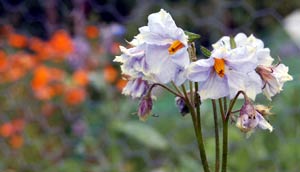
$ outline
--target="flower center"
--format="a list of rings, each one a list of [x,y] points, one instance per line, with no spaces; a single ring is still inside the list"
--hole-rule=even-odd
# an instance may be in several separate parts
[[[184,47],[184,44],[179,41],[180,40],[175,40],[170,46],[168,49],[170,55],[171,55],[175,54],[178,50]]]
[[[217,74],[222,78],[224,77],[225,73],[225,63],[224,59],[220,58],[222,59],[215,58],[214,61],[215,61],[214,66],[214,68]]]

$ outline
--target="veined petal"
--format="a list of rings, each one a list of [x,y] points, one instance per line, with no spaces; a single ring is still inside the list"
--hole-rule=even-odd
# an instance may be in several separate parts
[[[182,48],[172,55],[170,55],[170,57],[174,63],[178,65],[179,66],[184,67],[184,68],[188,66],[190,63],[189,55],[187,51],[187,47],[184,47]]]
[[[226,78],[225,77],[223,78],[219,77],[216,73],[212,71],[206,81],[202,82],[200,82],[199,87],[199,93],[201,97],[202,100],[209,99],[207,98],[213,99],[217,99],[223,97],[225,97],[229,95],[229,90]],[[212,68],[211,70],[213,70]]]
[[[258,127],[260,127],[260,128],[265,130],[268,129],[271,133],[273,131],[273,127],[269,124],[267,120],[265,120],[263,116],[259,113],[257,111],[256,116],[258,120]]]
[[[168,50],[168,46],[162,46],[148,45],[147,47],[146,62],[149,66],[149,71],[154,74],[159,83],[167,83],[174,79],[176,72],[177,65],[176,64],[171,61],[173,60],[169,57]],[[147,53],[150,52],[152,53]]]
[[[226,76],[229,88],[229,95],[230,99],[234,98],[238,91],[242,90],[245,91],[246,89],[245,87],[246,83],[245,83],[247,76],[246,74],[233,70],[228,70],[227,69],[225,77]]]
[[[212,58],[208,58],[210,59],[201,59],[195,62],[193,62],[188,66],[187,71],[187,78],[192,81],[197,82],[205,81],[210,76],[211,70],[213,70],[214,63],[214,59]]]

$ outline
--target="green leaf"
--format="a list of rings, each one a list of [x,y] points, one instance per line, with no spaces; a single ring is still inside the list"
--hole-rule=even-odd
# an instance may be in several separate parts
[[[188,42],[193,42],[198,39],[200,39],[201,36],[198,34],[186,31],[183,32],[188,36]]]
[[[117,131],[129,136],[130,137],[138,141],[146,146],[150,147],[150,148],[163,150],[167,148],[168,147],[168,143],[166,139],[152,127],[148,125],[145,123],[137,121],[130,121],[126,122],[117,122],[114,126],[114,127]]]
[[[200,49],[203,55],[207,57],[210,57],[211,55],[211,51],[206,48],[207,47],[201,46],[200,45]]]
[[[233,37],[231,35],[230,37],[230,43],[231,49],[237,48],[236,47],[236,43]]]

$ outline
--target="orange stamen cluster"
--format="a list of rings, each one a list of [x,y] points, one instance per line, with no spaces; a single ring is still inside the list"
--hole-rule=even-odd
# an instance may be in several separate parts
[[[184,47],[184,44],[178,40],[175,40],[170,46],[168,49],[170,55],[173,55],[174,54],[179,50]]]
[[[224,77],[225,73],[225,63],[224,59],[220,58],[219,60],[219,58],[215,58],[214,61],[215,61],[214,66],[215,72],[222,78]]]

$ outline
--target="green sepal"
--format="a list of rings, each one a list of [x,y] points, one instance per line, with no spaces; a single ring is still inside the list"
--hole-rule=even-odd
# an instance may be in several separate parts
[[[188,42],[193,42],[198,39],[200,39],[201,36],[198,34],[186,31],[183,32],[188,36]]]
[[[231,49],[237,48],[236,47],[236,43],[233,37],[231,35],[230,37],[230,43]]]
[[[200,46],[200,49],[203,55],[209,58],[211,55],[211,51],[209,50],[205,47],[204,46]]]

